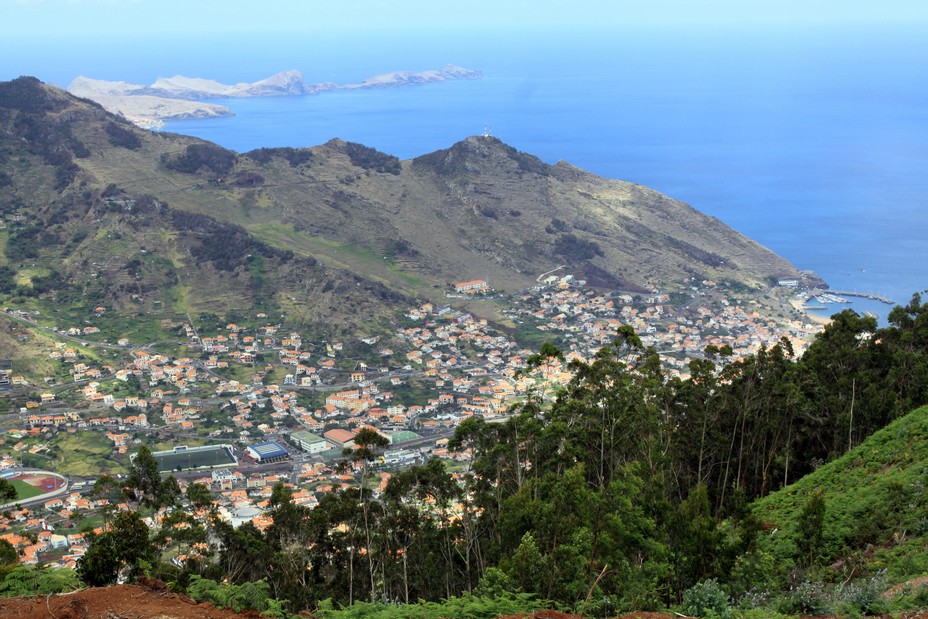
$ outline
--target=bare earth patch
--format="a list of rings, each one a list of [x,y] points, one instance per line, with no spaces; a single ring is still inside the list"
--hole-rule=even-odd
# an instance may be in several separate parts
[[[224,619],[257,618],[259,613],[236,613],[228,609],[218,609],[209,604],[197,602],[188,597],[160,590],[158,586],[120,585],[111,587],[86,589],[69,594],[0,599],[0,617],[14,617],[18,619]]]

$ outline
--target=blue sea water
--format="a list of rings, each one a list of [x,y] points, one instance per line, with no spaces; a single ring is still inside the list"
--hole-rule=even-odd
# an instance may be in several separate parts
[[[233,118],[168,122],[165,130],[200,136],[241,152],[264,146],[312,146],[335,137],[360,142],[406,159],[436,150],[490,127],[494,136],[552,163],[562,159],[599,175],[648,185],[718,218],[792,261],[798,268],[814,270],[835,288],[878,293],[903,303],[928,284],[928,40],[919,31],[783,28],[776,30],[732,31],[639,30],[624,32],[447,33],[363,34],[298,39],[266,37],[243,41],[109,41],[83,45],[65,58],[25,41],[0,42],[0,78],[29,74],[65,87],[76,75],[149,84],[159,75],[183,74],[230,82],[253,81],[292,67],[303,72],[306,81],[348,83],[391,70],[426,70],[450,63],[483,70],[484,79],[379,90],[325,93],[317,96],[219,101],[235,110]],[[855,302],[855,308],[886,311],[886,306]]]

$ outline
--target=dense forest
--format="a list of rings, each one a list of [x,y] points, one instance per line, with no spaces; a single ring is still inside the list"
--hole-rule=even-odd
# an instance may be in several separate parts
[[[343,464],[358,474],[359,486],[326,494],[314,510],[293,504],[288,487],[276,485],[270,503],[271,526],[263,532],[248,522],[235,529],[218,518],[208,489],[193,483],[183,494],[174,479],[161,480],[151,455],[143,447],[126,482],[100,479],[96,493],[130,500],[139,510],[114,514],[110,530],[97,537],[77,569],[85,583],[100,585],[149,573],[196,597],[280,614],[307,609],[331,609],[363,602],[381,608],[418,603],[416,615],[429,616],[423,604],[445,599],[459,605],[481,600],[528,609],[543,603],[593,616],[675,607],[700,616],[728,616],[733,608],[815,613],[817,593],[834,586],[844,592],[843,611],[861,615],[881,608],[876,573],[859,561],[861,542],[879,545],[894,532],[874,518],[841,532],[828,531],[821,492],[809,491],[796,522],[781,533],[775,549],[765,542],[776,523],[764,522],[754,503],[854,449],[869,436],[928,401],[928,305],[916,294],[908,305],[892,310],[887,328],[849,310],[836,315],[803,356],[796,359],[787,340],[743,360],[731,361],[729,350],[712,348],[691,365],[689,379],[668,379],[655,352],[645,348],[628,326],[590,362],[570,361],[573,378],[552,397],[540,391],[519,402],[503,424],[472,418],[459,426],[448,448],[471,455],[465,469],[452,471],[439,459],[395,473],[383,491],[374,491],[371,474],[385,438],[363,429]],[[523,371],[543,377],[564,359],[560,349],[545,343]],[[916,488],[903,488],[880,509],[928,509]],[[139,516],[164,509],[161,529],[152,534]],[[181,568],[161,561],[167,550],[187,556]]]

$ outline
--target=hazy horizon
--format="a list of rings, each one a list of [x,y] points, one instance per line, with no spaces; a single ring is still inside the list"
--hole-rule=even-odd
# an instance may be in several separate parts
[[[79,33],[88,36],[111,36],[115,34],[186,34],[270,32],[393,31],[399,30],[454,29],[466,32],[486,27],[519,28],[610,28],[652,25],[671,27],[811,25],[825,27],[841,24],[855,24],[870,27],[881,25],[908,25],[928,22],[928,6],[918,0],[891,0],[877,4],[866,0],[785,0],[749,3],[742,0],[704,0],[696,4],[687,0],[656,0],[647,3],[609,0],[544,1],[514,0],[507,2],[476,0],[456,5],[425,0],[372,0],[350,3],[322,0],[294,3],[287,0],[228,0],[222,3],[195,3],[179,0],[0,0],[3,14],[0,36],[57,37]]]

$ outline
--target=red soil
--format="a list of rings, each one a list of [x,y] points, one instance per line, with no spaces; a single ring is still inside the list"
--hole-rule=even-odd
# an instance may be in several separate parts
[[[498,619],[583,619],[581,616],[559,612],[560,611],[548,610],[539,610],[531,613],[522,613],[499,617]]]
[[[33,486],[44,489],[57,489],[62,486],[62,481],[60,479],[53,477],[24,477],[24,481]]]
[[[210,604],[198,603],[188,597],[168,592],[163,582],[148,579],[144,584],[87,589],[69,594],[0,599],[0,617],[22,619],[259,619],[259,613],[251,611],[237,613],[227,609],[217,609]],[[498,619],[584,619],[579,616],[551,610],[541,610],[536,612],[506,616]],[[615,619],[680,619],[680,616],[651,612],[637,612],[621,615]],[[903,614],[897,619],[928,619],[928,610]],[[831,619],[820,616],[806,619]]]
[[[19,598],[0,599],[0,617],[14,617],[18,619],[226,619],[258,618],[258,613],[238,613],[225,609],[217,609],[211,605],[198,603],[188,597],[167,592],[162,582],[154,581],[145,586],[135,585],[121,585],[103,588],[87,589],[68,594]]]

